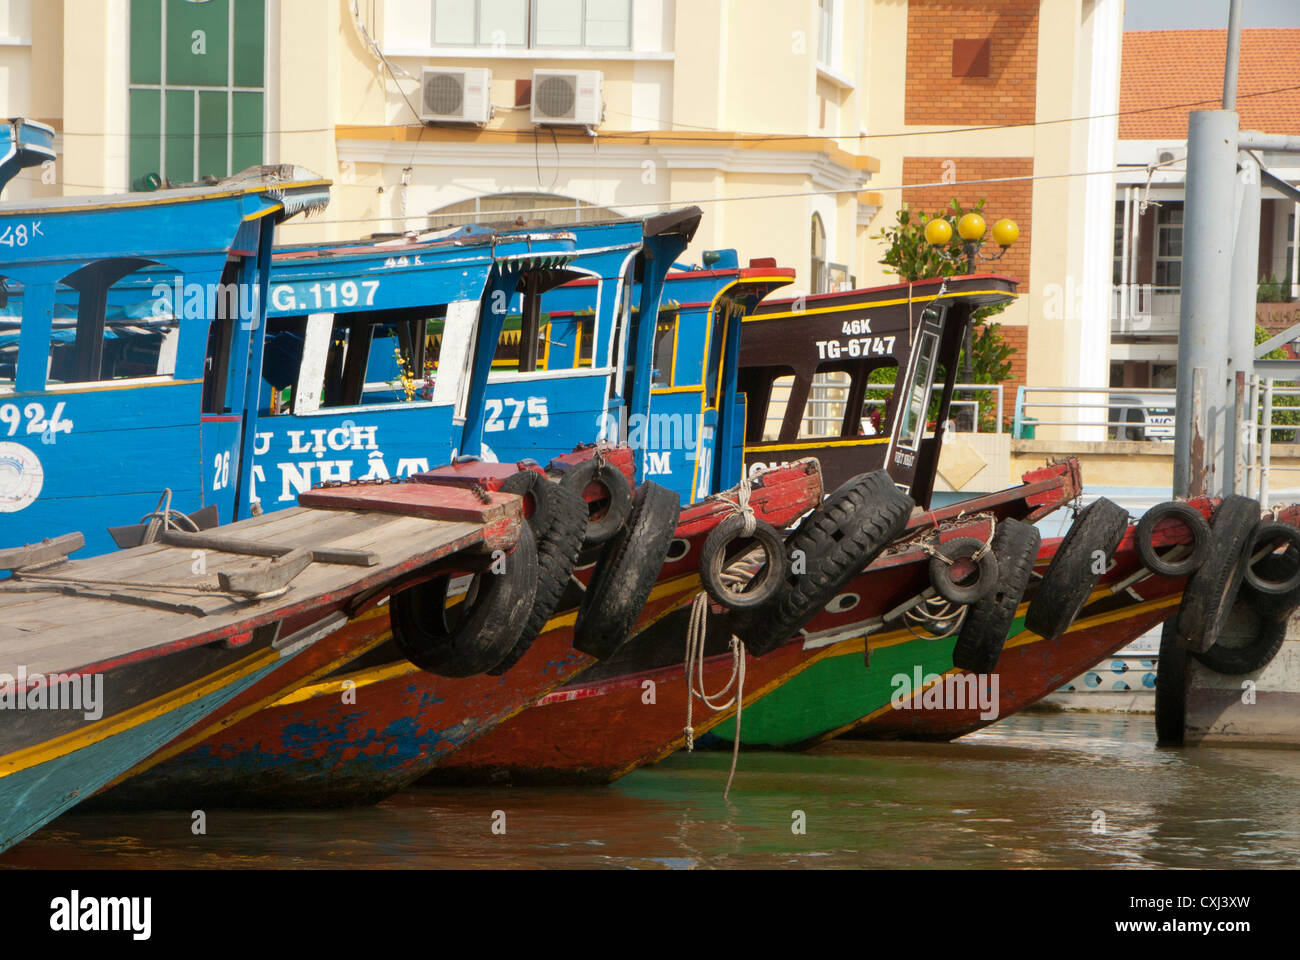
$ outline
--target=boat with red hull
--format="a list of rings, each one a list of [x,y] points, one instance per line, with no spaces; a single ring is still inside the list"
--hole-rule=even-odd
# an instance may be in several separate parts
[[[266,704],[265,691],[251,690],[215,721],[189,731],[101,799],[100,806],[334,806],[375,802],[418,779],[440,762],[598,661],[573,647],[576,611],[570,605],[550,621],[521,659],[502,675],[452,678],[425,673],[402,659],[393,642],[387,607],[375,607],[347,626],[349,650],[370,649],[358,658],[338,646],[322,646],[306,664],[311,674],[296,691]],[[698,558],[705,539],[720,521],[736,511],[730,500],[713,497],[682,509],[670,551],[636,625],[641,630],[690,601],[699,589]],[[749,504],[759,519],[783,527],[815,505],[822,495],[820,474],[815,462],[803,461],[768,474],[751,490]],[[632,469],[630,450],[605,448],[605,455],[629,477]],[[582,583],[590,584],[595,563],[587,563],[574,573]],[[587,451],[564,458],[571,465],[592,455]]]
[[[1131,525],[1085,609],[1058,640],[1051,642],[1024,627],[1022,615],[997,664],[999,687],[995,716],[981,716],[981,709],[967,704],[956,706],[935,695],[925,704],[926,694],[939,680],[876,707],[847,729],[828,730],[813,743],[850,731],[855,736],[878,739],[953,740],[1032,705],[1178,612],[1188,577],[1167,577],[1151,574],[1134,583],[1130,581],[1144,569],[1135,544],[1136,528]],[[1188,541],[1176,528],[1157,530],[1152,542],[1161,549]],[[1300,521],[1300,507],[1290,506],[1276,510],[1273,518],[1296,527]],[[1216,500],[1202,498],[1187,501],[1208,519],[1218,505]],[[1049,564],[1062,540],[1046,541],[1039,558],[1040,569]],[[965,673],[951,668],[944,672],[943,682],[955,686],[948,678]]]
[[[606,783],[684,746],[689,682],[684,669],[688,610],[681,609],[632,640],[620,653],[542,699],[514,718],[449,757],[430,774],[429,782]],[[975,536],[988,540],[994,523],[1004,519],[1035,521],[1079,496],[1081,485],[1077,461],[1070,459],[1027,474],[1023,486],[931,511],[915,511],[898,541],[854,579],[793,638],[761,656],[746,656],[742,714],[779,689],[857,639],[857,671],[863,672],[861,638],[864,625],[922,593],[929,584],[929,541]],[[725,686],[734,669],[727,619],[710,617],[699,688],[712,692]],[[705,734],[734,715],[734,706],[720,711],[697,710],[692,725],[695,737]]]

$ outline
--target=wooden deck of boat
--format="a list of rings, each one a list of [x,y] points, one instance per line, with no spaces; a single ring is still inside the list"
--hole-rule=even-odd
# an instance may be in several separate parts
[[[514,543],[520,520],[519,499],[495,494],[482,519],[440,520],[394,512],[383,504],[376,510],[293,508],[230,524],[205,533],[275,547],[346,550],[373,553],[375,562],[366,566],[313,562],[292,580],[283,594],[258,601],[221,592],[217,573],[270,566],[271,560],[238,553],[156,543],[84,560],[71,560],[27,572],[32,576],[48,576],[80,581],[73,594],[64,585],[24,578],[0,583],[0,673],[14,675],[21,664],[28,674],[66,672],[153,656],[241,635],[260,625],[321,608],[340,608],[349,599],[435,561],[481,545],[490,547]]]

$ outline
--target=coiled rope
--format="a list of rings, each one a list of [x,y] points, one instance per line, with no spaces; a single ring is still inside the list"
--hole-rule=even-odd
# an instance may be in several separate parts
[[[188,527],[190,532],[200,532],[198,525],[187,515],[179,511],[173,510],[171,506],[172,490],[165,487],[155,511],[142,517],[140,523],[148,525],[142,539],[142,544],[149,544],[155,542],[160,532],[173,530],[180,526]]]
[[[745,650],[743,642],[733,635],[729,645],[732,656],[732,673],[724,687],[711,695],[704,690],[705,639],[707,634],[708,596],[701,591],[693,601],[688,629],[685,672],[688,683],[687,714],[685,732],[687,751],[694,751],[693,702],[697,697],[714,712],[723,712],[735,705],[735,726],[732,761],[723,796],[727,798],[736,772],[741,736],[741,720],[745,671]],[[735,692],[727,702],[719,704],[718,700],[732,691],[734,685]],[[698,669],[698,683],[693,675]]]

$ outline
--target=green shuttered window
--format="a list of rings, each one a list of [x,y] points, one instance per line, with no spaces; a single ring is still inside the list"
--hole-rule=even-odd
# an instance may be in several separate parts
[[[264,161],[265,105],[265,0],[130,0],[129,93],[129,184],[132,189],[152,189],[156,179],[187,183],[208,176],[224,177]]]

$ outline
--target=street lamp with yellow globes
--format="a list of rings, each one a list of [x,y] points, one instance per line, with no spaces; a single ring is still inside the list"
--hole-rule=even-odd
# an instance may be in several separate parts
[[[988,229],[984,218],[978,213],[970,212],[963,215],[957,222],[956,231],[961,240],[962,249],[966,259],[967,273],[974,273],[976,258],[991,261],[1000,260],[1019,237],[1019,228],[1014,221],[1004,218],[997,221],[992,228],[992,238],[1000,250],[996,255],[985,255],[981,250]],[[934,218],[927,223],[924,231],[925,239],[942,256],[946,256],[945,248],[952,239],[953,227],[946,218]]]

